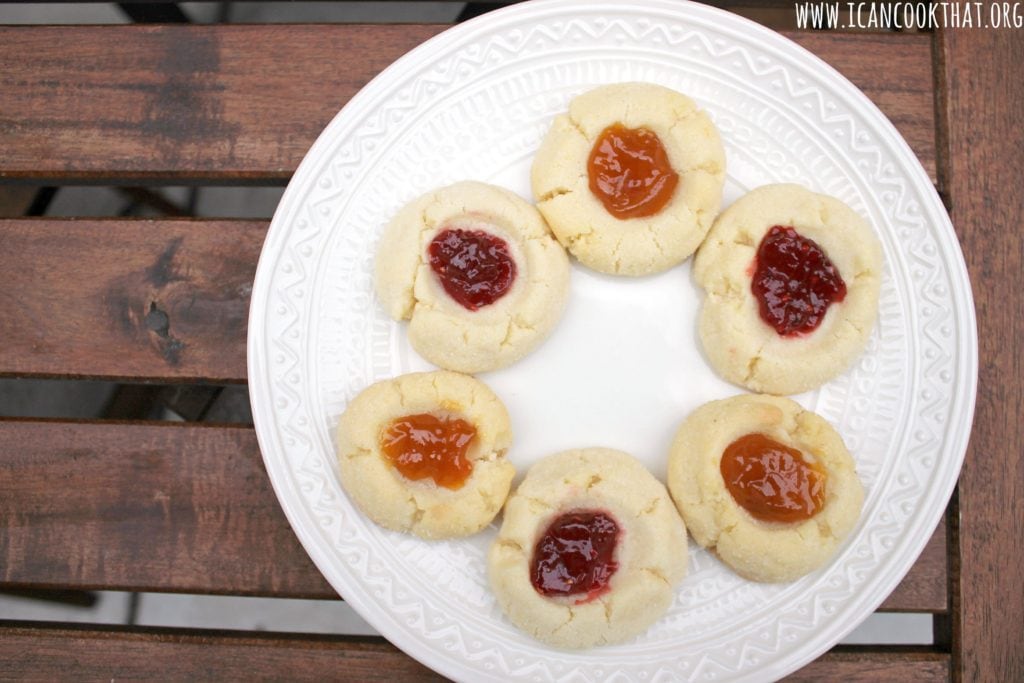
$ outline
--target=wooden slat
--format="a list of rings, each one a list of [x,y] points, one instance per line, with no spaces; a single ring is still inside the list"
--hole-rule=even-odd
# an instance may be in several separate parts
[[[319,680],[420,681],[444,679],[412,660],[382,639],[303,636],[288,637],[277,634],[238,634],[219,632],[192,634],[172,629],[110,628],[63,628],[0,623],[0,670],[15,680],[33,679],[122,680],[159,678],[163,680]],[[788,683],[817,682],[825,680],[848,681],[940,682],[949,680],[949,655],[925,649],[905,648],[860,648],[838,647],[785,679]]]
[[[181,591],[309,597],[337,597],[307,557],[280,510],[261,461],[255,435],[251,429],[172,424],[78,423],[43,421],[0,421],[0,579],[4,584],[26,587]]]
[[[134,680],[207,681],[241,680],[250,681],[439,681],[444,679],[407,656],[382,638],[354,638],[252,634],[245,635],[217,632],[197,634],[168,629],[86,628],[59,628],[24,625],[5,625],[0,621],[0,677],[12,680],[75,680],[108,681]]]
[[[319,132],[358,89],[391,62],[445,27],[432,25],[308,26],[243,26],[0,27],[0,92],[5,93],[0,112],[0,178],[39,182],[110,182],[122,184],[147,181],[285,182]],[[830,63],[865,91],[895,123],[934,176],[934,116],[930,44],[926,36],[889,34],[786,33]]]
[[[245,353],[248,307],[256,265],[266,230],[266,222],[228,221],[80,221],[28,219],[0,221],[0,340],[0,375],[37,375],[231,382],[245,381]]]
[[[957,681],[1024,681],[1024,600],[1020,597],[1024,578],[1024,423],[1020,418],[1024,400],[1024,238],[1024,203],[1020,197],[1024,181],[1024,144],[1020,113],[1024,106],[1024,83],[1018,72],[1024,65],[1024,39],[1017,29],[973,31],[952,29],[941,34],[946,132],[948,189],[953,222],[962,245],[972,285],[978,322],[979,372],[977,403],[971,440],[959,482],[959,574],[954,576],[953,604],[957,611],[953,623],[954,673]],[[1002,68],[978,69],[979,59]]]
[[[285,180],[317,135],[350,97],[388,64],[445,27],[417,25],[229,26],[160,26],[38,27],[0,27],[0,92],[5,93],[0,113],[0,177],[32,179],[54,178],[92,182],[122,179]]]
[[[80,423],[0,420],[0,583],[27,587],[95,588],[232,593],[304,597],[335,597],[289,530],[263,469],[253,430],[174,424]],[[884,604],[883,609],[942,612],[946,607],[945,583],[934,580],[945,561],[945,543],[933,541],[905,579]]]
[[[788,683],[820,683],[824,681],[842,681],[846,683],[871,683],[882,682],[905,683],[938,683],[950,680],[950,656],[946,653],[936,652],[929,649],[902,647],[885,648],[874,647],[837,647],[793,674],[783,679]]]

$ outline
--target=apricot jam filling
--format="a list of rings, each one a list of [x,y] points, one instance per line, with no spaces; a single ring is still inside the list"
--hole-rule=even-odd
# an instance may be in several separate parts
[[[537,541],[531,561],[531,581],[538,593],[547,597],[561,597],[582,596],[575,604],[586,603],[609,590],[609,583],[618,568],[615,553],[620,534],[620,527],[608,513],[595,510],[574,510],[562,514],[554,519]]]
[[[448,295],[470,312],[492,304],[506,294],[515,280],[517,268],[506,241],[486,231],[443,228],[428,245],[428,254],[430,266]]]
[[[816,242],[799,234],[793,227],[775,225],[767,232],[759,245],[752,280],[752,290],[758,302],[761,318],[781,336],[790,337],[804,335],[818,328],[830,304],[843,301],[847,291],[845,283],[833,263]]]
[[[807,520],[819,512],[824,507],[826,475],[824,469],[816,464],[807,462],[801,452],[764,435],[755,433],[746,435],[731,443],[724,451],[719,467],[727,489],[737,503],[758,520],[768,522],[789,523]]]
[[[380,437],[381,450],[393,466],[406,478],[412,480],[432,479],[437,485],[450,489],[460,489],[473,471],[473,462],[467,458],[467,452],[476,437],[476,429],[472,424],[461,418],[424,413],[404,416],[392,420],[382,431]]]
[[[661,211],[671,198],[680,178],[670,164],[666,151],[657,135],[647,128],[628,128],[616,122],[603,130],[594,143],[587,164],[590,191],[598,198],[609,213],[620,219],[651,216]]]

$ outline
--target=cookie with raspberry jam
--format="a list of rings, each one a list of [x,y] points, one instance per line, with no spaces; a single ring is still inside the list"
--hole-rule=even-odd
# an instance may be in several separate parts
[[[865,348],[877,316],[882,266],[881,245],[868,223],[851,208],[836,198],[810,191],[798,185],[786,184],[758,187],[732,204],[719,216],[694,260],[694,277],[706,293],[699,320],[699,335],[710,364],[726,379],[754,391],[786,395],[813,389],[842,373]]]
[[[590,448],[557,453],[536,463],[505,506],[503,525],[489,553],[489,581],[508,620],[536,639],[559,648],[581,648],[620,642],[642,633],[666,612],[687,567],[686,530],[665,489],[634,457],[617,450]]]
[[[378,298],[389,315],[397,320],[409,320],[408,335],[413,348],[425,359],[445,369],[473,373],[496,369],[512,364],[539,346],[560,319],[568,296],[569,260],[535,208],[512,192],[488,184],[465,181],[429,192],[403,207],[386,228],[377,248],[375,283]]]

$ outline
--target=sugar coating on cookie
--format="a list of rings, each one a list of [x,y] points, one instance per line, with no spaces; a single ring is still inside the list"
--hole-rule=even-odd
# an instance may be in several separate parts
[[[720,206],[725,174],[725,156],[719,133],[707,115],[688,97],[670,89],[649,83],[623,83],[603,86],[577,96],[570,103],[567,113],[556,117],[535,158],[531,173],[532,190],[538,207],[560,242],[584,265],[604,273],[637,276],[661,272],[681,262],[694,252],[709,230]],[[617,123],[630,130],[644,129],[655,134],[679,179],[669,200],[655,215],[621,219],[611,214],[591,189],[588,162],[601,133]],[[636,179],[622,178],[626,185]]]
[[[669,456],[668,487],[692,537],[703,547],[714,548],[720,558],[746,579],[765,582],[791,581],[825,564],[857,522],[865,496],[851,456],[838,433],[824,419],[787,398],[764,395],[742,395],[705,404],[688,416],[677,431]],[[738,439],[757,433],[800,451],[808,461],[825,472],[824,499],[821,511],[805,521],[789,523],[763,522],[752,515],[731,495],[722,477],[721,462],[724,451]],[[766,479],[765,486],[772,487],[772,479]]]
[[[751,191],[721,213],[694,259],[694,277],[706,293],[699,319],[699,335],[709,362],[723,378],[757,392],[792,394],[815,388],[842,373],[865,348],[877,314],[882,265],[881,245],[866,221],[842,201],[792,184],[764,186]],[[845,282],[845,298],[829,306],[817,328],[806,334],[782,336],[762,318],[751,286],[759,245],[774,226],[792,227],[799,235],[818,244]]]
[[[408,335],[413,348],[428,361],[450,370],[473,373],[505,367],[525,356],[547,337],[560,318],[568,296],[570,264],[563,248],[555,241],[543,219],[534,207],[507,190],[483,183],[466,181],[429,192],[403,207],[386,228],[377,248],[375,283],[377,295],[388,314],[396,320],[409,319]],[[496,299],[471,310],[447,292],[434,260],[444,235],[456,234],[483,236],[493,244],[471,244],[453,258],[472,277],[489,268],[504,274]]]
[[[508,494],[516,470],[504,457],[511,443],[512,435],[508,413],[500,399],[483,383],[472,377],[452,372],[438,371],[410,374],[372,384],[351,400],[340,418],[336,433],[337,449],[341,484],[354,504],[376,523],[386,528],[411,533],[429,540],[469,535],[486,527],[499,512]],[[423,414],[460,418],[476,430],[464,456],[472,463],[472,469],[462,486],[453,489],[438,485],[432,478],[412,479],[403,476],[383,451],[382,437],[395,420]]]
[[[489,579],[497,600],[511,622],[541,642],[564,648],[582,648],[619,642],[640,634],[669,609],[676,587],[687,571],[686,530],[664,487],[635,458],[623,452],[599,447],[561,452],[537,462],[506,504],[501,530],[489,552]],[[571,511],[598,511],[616,521],[620,531],[613,556],[617,567],[604,591],[596,595],[545,597],[535,587],[531,579],[536,546],[554,520]]]

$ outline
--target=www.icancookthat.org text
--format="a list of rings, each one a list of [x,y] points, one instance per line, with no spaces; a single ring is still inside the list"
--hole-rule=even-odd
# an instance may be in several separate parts
[[[795,3],[796,25],[798,29],[861,29],[894,30],[952,28],[1021,28],[1024,24],[1024,3],[1016,2],[802,2]]]

